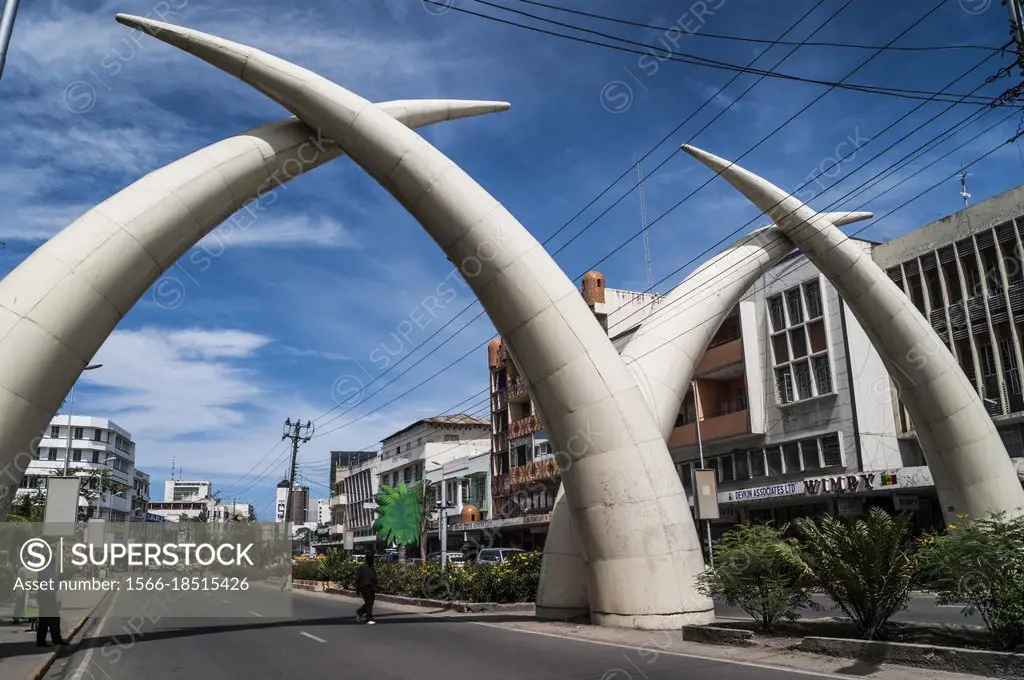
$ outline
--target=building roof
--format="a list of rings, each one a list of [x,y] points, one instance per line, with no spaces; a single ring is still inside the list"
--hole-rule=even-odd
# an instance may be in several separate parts
[[[443,415],[421,419],[390,435],[381,441],[386,442],[405,433],[414,428],[424,424],[429,425],[460,427],[490,427],[490,422],[473,416],[468,414],[453,414],[451,415]]]

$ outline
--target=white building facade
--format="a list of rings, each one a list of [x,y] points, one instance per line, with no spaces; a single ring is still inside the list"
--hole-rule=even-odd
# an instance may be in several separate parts
[[[40,441],[35,458],[30,463],[17,494],[31,493],[38,490],[45,493],[46,478],[63,471],[66,458],[68,468],[80,477],[92,477],[99,474],[109,474],[109,480],[124,487],[122,491],[101,493],[96,499],[80,498],[80,505],[90,518],[102,519],[112,522],[144,521],[148,500],[148,476],[135,470],[135,445],[130,432],[108,419],[85,415],[71,416],[70,424],[67,416],[55,416]]]
[[[343,481],[344,485],[344,546],[350,550],[358,547],[373,546],[377,540],[373,527],[375,516],[372,506],[379,490],[380,478],[379,472],[380,462],[379,457],[374,457],[349,467]]]

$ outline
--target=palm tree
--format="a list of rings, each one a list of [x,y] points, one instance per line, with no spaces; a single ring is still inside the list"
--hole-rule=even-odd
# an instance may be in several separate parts
[[[403,482],[395,486],[381,485],[380,490],[376,497],[378,517],[373,525],[379,536],[385,543],[393,543],[399,546],[420,545],[421,558],[426,561],[427,514],[426,509],[429,492],[429,482],[420,482],[408,487]]]

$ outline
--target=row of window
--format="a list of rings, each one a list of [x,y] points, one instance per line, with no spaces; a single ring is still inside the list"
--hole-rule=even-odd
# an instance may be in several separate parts
[[[514,440],[509,452],[511,463],[510,467],[518,467],[527,465],[539,459],[553,455],[553,450],[548,440],[538,441],[534,438],[532,446],[528,437],[523,440]]]
[[[834,388],[819,277],[812,280],[791,288],[768,299],[769,316],[771,327],[771,348],[777,399],[779,404],[787,404],[833,393]]]
[[[94,450],[72,449],[70,460],[74,462],[84,462],[98,464],[104,463],[108,457],[106,451]],[[41,460],[54,461],[63,460],[67,449],[52,447],[40,447],[36,453],[36,459]],[[119,457],[112,457],[113,463],[112,467],[116,470],[126,473],[131,472],[131,463]]]
[[[717,471],[719,483],[739,482],[748,480],[789,475],[845,465],[839,433],[831,433],[821,437],[811,438],[755,449],[734,452],[721,456],[705,459],[706,467]],[[686,491],[692,490],[692,470],[701,467],[698,460],[676,464],[677,471]]]
[[[121,436],[112,431],[99,428],[87,428],[75,426],[71,428],[72,440],[92,441],[102,443],[111,443],[112,438],[116,449],[125,453],[130,453],[130,440]],[[68,432],[68,426],[51,425],[49,433],[50,438],[59,439],[66,439]]]
[[[441,441],[444,442],[456,442],[460,441],[460,434],[443,434]],[[405,444],[403,449],[403,445],[400,444],[395,446],[394,454],[400,454],[403,450],[407,451],[414,447],[412,444]],[[423,446],[424,441],[422,436],[417,438],[415,446],[418,447]],[[386,456],[391,454],[385,453]]]

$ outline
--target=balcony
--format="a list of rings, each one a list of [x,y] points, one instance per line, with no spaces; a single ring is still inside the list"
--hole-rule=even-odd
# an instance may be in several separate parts
[[[501,475],[496,475],[492,477],[492,496],[497,497],[508,495],[511,491],[510,478],[508,474],[503,474]]]
[[[743,346],[742,339],[736,339],[719,345],[708,348],[697,367],[694,376],[708,376],[728,367],[741,363],[743,359]]]
[[[704,443],[750,434],[748,415],[746,409],[714,417],[705,418],[700,421],[701,439]],[[673,429],[668,444],[670,448],[693,446],[697,445],[696,423],[689,423]]]
[[[519,376],[509,379],[507,390],[507,396],[509,403],[521,403],[529,400],[529,395],[525,381]]]
[[[542,481],[558,481],[560,473],[554,458],[551,457],[534,461],[525,465],[512,468],[509,473],[509,481],[512,488],[529,485]]]
[[[329,536],[340,536],[344,535],[344,525],[340,524],[334,524],[329,527]]]
[[[541,430],[542,426],[539,418],[535,415],[531,415],[511,422],[508,431],[508,435],[509,439],[514,439],[535,433]]]
[[[346,505],[346,498],[345,494],[338,494],[330,497],[330,506],[333,507],[343,506]]]

